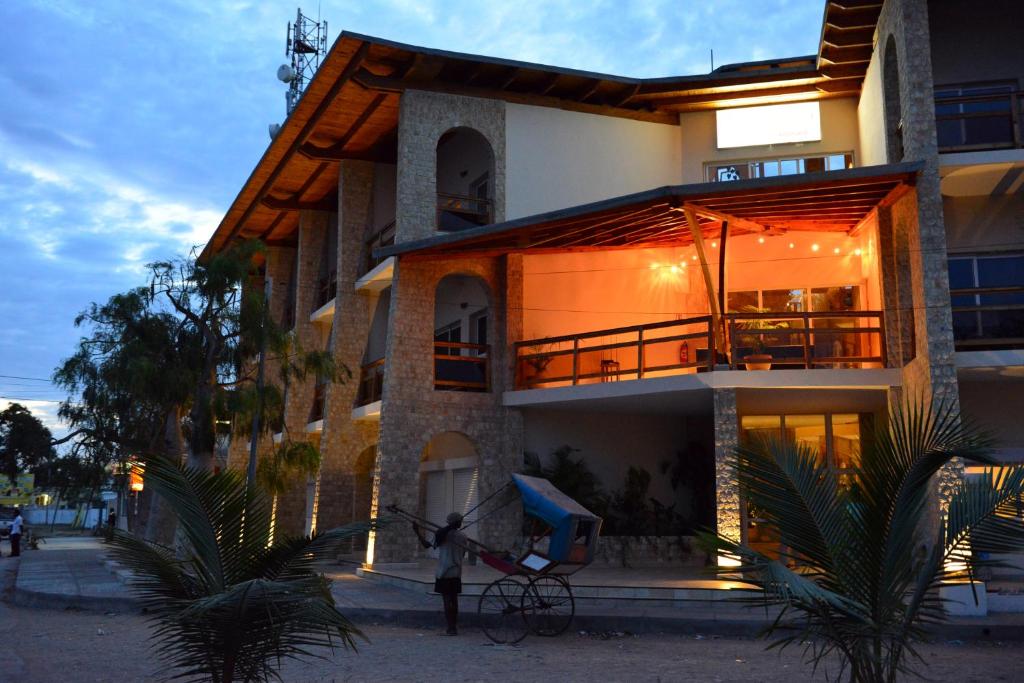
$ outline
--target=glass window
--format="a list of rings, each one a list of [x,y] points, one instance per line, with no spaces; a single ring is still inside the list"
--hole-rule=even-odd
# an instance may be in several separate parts
[[[461,322],[456,322],[435,331],[434,338],[436,342],[461,342]],[[435,353],[447,355],[461,355],[459,349],[445,346],[435,347]]]
[[[820,172],[825,171],[826,160],[822,157],[818,157],[816,158],[809,158],[805,160],[805,168],[807,173]]]
[[[755,289],[748,291],[730,291],[727,295],[727,307],[729,312],[749,312],[753,309],[758,308],[758,293]]]
[[[727,181],[751,178],[764,178],[816,172],[827,170],[833,171],[853,167],[853,155],[848,153],[819,156],[812,156],[783,159],[765,159],[736,161],[725,164],[719,162],[707,164],[707,176],[709,181]]]
[[[781,435],[781,415],[754,416],[748,415],[741,417],[741,436],[745,445],[752,445],[761,440],[779,439]]]
[[[951,290],[976,289],[992,289],[991,293],[981,292],[970,294],[951,295],[954,338],[959,341],[982,339],[1004,344],[1015,345],[1024,338],[1024,310],[1017,307],[1024,303],[1024,254],[1005,254],[1001,255],[951,258],[947,261]]]
[[[714,178],[717,181],[730,181],[744,179],[748,178],[748,169],[746,163],[737,163],[728,165],[716,166]]]
[[[762,293],[763,302],[762,307],[768,311],[775,312],[802,312],[804,309],[805,290],[801,289],[784,289],[782,290],[764,290]]]
[[[789,442],[794,444],[799,448],[808,450],[813,453],[820,463],[826,462],[826,422],[825,415],[786,415],[784,422],[784,438]]]
[[[802,173],[803,161],[802,159],[788,159],[780,161],[780,175],[792,175]]]

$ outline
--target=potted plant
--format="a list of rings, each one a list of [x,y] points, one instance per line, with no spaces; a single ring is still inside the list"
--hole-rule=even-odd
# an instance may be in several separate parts
[[[740,340],[751,347],[753,352],[742,359],[747,370],[770,370],[773,362],[773,357],[767,350],[765,334],[759,334],[741,335]],[[748,330],[772,330],[788,328],[788,322],[768,319],[756,318],[742,321],[738,324],[739,329]],[[754,306],[745,306],[744,311],[750,313],[770,313],[767,309]]]
[[[527,385],[531,385],[539,378],[554,359],[552,355],[546,355],[556,346],[552,343],[539,343],[525,348],[526,355],[522,357],[526,364],[533,372],[526,371],[524,379]]]

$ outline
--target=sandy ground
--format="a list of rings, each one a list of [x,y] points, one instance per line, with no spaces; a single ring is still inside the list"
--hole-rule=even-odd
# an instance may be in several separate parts
[[[745,639],[649,634],[644,635],[567,633],[556,639],[529,637],[517,646],[493,646],[477,629],[468,629],[457,638],[444,637],[436,630],[369,624],[364,631],[370,642],[360,645],[358,653],[340,651],[324,660],[286,663],[281,673],[284,681],[591,681],[739,681],[796,681],[827,680],[821,672],[815,677],[795,650],[779,654],[764,651],[764,642]],[[16,562],[5,557],[0,565],[0,633],[5,653],[0,659],[0,683],[149,681],[169,678],[149,649],[150,624],[139,615],[20,608],[8,604]],[[1019,681],[1020,643],[946,643],[925,645],[920,651],[929,665],[921,672],[932,681]]]

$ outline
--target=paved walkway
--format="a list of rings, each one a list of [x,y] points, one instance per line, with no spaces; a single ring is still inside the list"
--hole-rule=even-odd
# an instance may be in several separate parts
[[[126,571],[115,572],[106,558],[105,547],[99,539],[81,537],[49,538],[40,550],[23,552],[15,581],[8,581],[5,599],[22,606],[85,609],[90,611],[139,612],[139,606],[125,583]],[[762,608],[750,608],[720,599],[708,604],[697,601],[682,607],[672,600],[630,599],[603,600],[582,598],[577,600],[573,630],[592,632],[673,633],[717,635],[754,635],[764,626],[771,615]],[[404,626],[437,626],[442,620],[439,597],[430,593],[425,585],[411,588],[357,577],[354,566],[326,565],[322,568],[333,581],[332,592],[340,610],[355,622],[362,624],[398,624]],[[940,627],[937,637],[967,640],[1024,640],[1024,615],[998,614],[981,619],[955,619]],[[476,623],[477,595],[462,595],[460,622],[469,626]],[[0,562],[8,576],[18,560],[3,558]]]

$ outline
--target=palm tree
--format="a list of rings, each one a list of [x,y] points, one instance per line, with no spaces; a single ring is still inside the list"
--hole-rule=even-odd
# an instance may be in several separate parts
[[[176,670],[176,677],[216,682],[279,680],[277,669],[283,660],[322,655],[313,652],[318,647],[352,649],[360,632],[335,608],[328,579],[315,571],[314,563],[331,552],[345,539],[370,531],[370,523],[351,524],[311,537],[270,539],[270,506],[263,491],[247,488],[243,477],[231,470],[215,474],[156,458],[147,463],[145,482],[162,496],[178,517],[180,548],[177,552],[120,532],[115,536],[113,555],[135,573],[133,584],[148,615],[157,625],[153,637],[159,657]]]
[[[815,667],[839,659],[836,681],[848,676],[852,682],[890,682],[923,662],[913,647],[925,637],[928,627],[946,618],[938,588],[949,581],[973,578],[979,567],[997,564],[985,554],[1024,551],[1024,526],[1014,507],[1024,488],[1024,467],[987,468],[985,476],[957,482],[936,521],[935,479],[940,470],[959,457],[992,466],[987,438],[968,426],[947,405],[928,406],[921,402],[893,410],[888,421],[863,448],[861,461],[846,484],[810,450],[772,439],[737,447],[733,463],[742,495],[779,534],[782,553],[776,560],[727,538],[706,533],[703,539],[708,548],[737,560],[739,566],[719,568],[722,573],[736,574],[763,591],[762,601],[781,608],[778,617],[765,629],[773,648],[802,643],[807,660]]]

